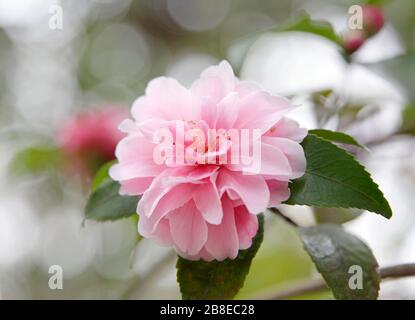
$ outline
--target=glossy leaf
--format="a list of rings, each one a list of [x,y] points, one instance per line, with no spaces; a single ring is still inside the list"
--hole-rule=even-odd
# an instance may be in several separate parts
[[[113,161],[108,162],[101,166],[95,175],[92,181],[91,185],[91,189],[92,191],[96,190],[96,189],[107,181],[111,179],[109,175],[109,170],[111,167],[115,162],[115,160]]]
[[[119,194],[120,184],[117,182],[112,180],[108,175],[108,171],[112,163],[107,163],[99,170],[92,184],[92,192],[88,200],[85,211],[85,215],[87,219],[97,220],[99,221],[114,220],[127,217],[136,214],[137,205],[140,197],[134,196],[124,196]]]
[[[290,184],[291,196],[286,202],[288,204],[293,204],[323,207],[331,207],[354,208],[362,209],[378,213],[387,218],[391,218],[392,212],[390,206],[375,182],[374,183],[370,175],[359,162],[355,160],[353,156],[330,142],[315,135],[311,134],[306,137],[302,143],[304,149],[307,162],[307,166],[305,174],[300,178],[295,180]]]
[[[332,142],[344,144],[351,145],[361,148],[365,148],[364,146],[360,144],[351,136],[341,132],[334,131],[323,129],[315,129],[313,130],[309,130],[309,134],[312,134],[320,137],[330,141]]]
[[[340,226],[328,224],[318,226],[299,229],[299,233],[304,245],[305,249],[308,253],[329,287],[332,291],[336,299],[359,300],[365,299],[370,300],[377,299],[379,290],[380,277],[377,270],[378,266],[376,259],[368,246],[355,236],[344,231]]]

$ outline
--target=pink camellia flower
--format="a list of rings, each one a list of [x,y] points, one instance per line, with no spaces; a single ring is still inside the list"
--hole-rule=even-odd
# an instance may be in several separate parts
[[[98,167],[107,161],[115,159],[115,150],[117,143],[126,135],[118,130],[119,123],[126,117],[126,113],[119,108],[111,107],[103,107],[102,109],[92,110],[88,112],[80,113],[69,119],[62,125],[57,133],[56,141],[65,154],[69,156],[73,161],[77,162],[78,169],[85,171],[94,167]]]
[[[258,229],[257,215],[289,198],[290,192],[288,186],[289,181],[303,175],[306,167],[304,152],[300,144],[307,132],[294,121],[284,116],[292,109],[290,102],[282,97],[272,96],[255,85],[235,77],[231,67],[227,62],[207,68],[188,90],[172,78],[161,77],[153,80],[149,83],[144,96],[138,98],[131,109],[134,120],[126,119],[119,128],[128,134],[118,145],[116,151],[118,162],[110,170],[111,177],[121,183],[120,194],[142,195],[137,210],[139,217],[138,232],[145,237],[154,238],[162,245],[174,246],[179,254],[187,259],[220,260],[236,258],[239,250],[249,248]],[[232,138],[229,133],[242,133],[243,129],[251,133],[245,140],[249,152],[253,153],[251,160],[260,166],[244,165],[248,157],[242,153],[232,156],[232,152],[243,148],[244,141]],[[159,132],[171,133],[173,143],[160,143]],[[157,163],[155,157],[162,149],[166,155],[164,163]],[[204,137],[210,137],[214,128],[218,133],[206,143]],[[184,156],[181,160],[180,152],[184,149]],[[225,155],[228,162],[221,161]]]

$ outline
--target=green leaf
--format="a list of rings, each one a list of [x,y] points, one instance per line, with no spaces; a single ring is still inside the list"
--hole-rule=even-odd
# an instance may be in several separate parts
[[[378,298],[380,277],[377,271],[378,265],[376,259],[368,246],[358,238],[344,231],[340,226],[327,224],[314,227],[304,228],[299,228],[299,233],[305,248],[329,287],[332,291],[336,299],[370,300]],[[359,276],[361,276],[361,281],[359,284]]]
[[[332,26],[329,22],[325,21],[319,21],[311,20],[310,16],[305,12],[297,19],[297,20],[278,31],[298,31],[312,33],[320,36],[325,38],[338,44],[342,43],[340,36],[335,32]]]
[[[114,220],[127,217],[136,214],[136,210],[139,197],[135,196],[123,196],[119,194],[119,190],[120,186],[119,183],[111,180],[107,180],[94,191],[93,191],[88,200],[85,211],[86,218],[99,221]]]
[[[116,161],[114,160],[109,162],[108,162],[103,165],[100,167],[95,175],[91,184],[91,190],[94,191],[105,182],[111,179],[109,175],[109,170],[111,167]]]
[[[119,190],[120,186],[118,182],[108,179],[93,191],[88,200],[85,211],[85,218],[100,221],[114,220],[127,217],[136,214],[136,210],[139,197],[135,196],[123,196],[119,194]]]
[[[312,130],[309,130],[309,134],[312,134],[320,137],[330,141],[332,142],[344,144],[351,145],[361,148],[365,148],[364,146],[360,144],[352,137],[344,133],[323,129],[316,129]]]
[[[369,174],[360,163],[355,160],[352,155],[328,141],[310,133],[302,142],[307,162],[307,166],[305,174],[300,178],[295,180],[290,184],[291,196],[286,202],[288,204],[293,204],[323,207],[331,207],[354,208],[362,209],[377,213],[387,218],[391,218],[392,212],[390,206],[380,190]]]
[[[244,250],[240,250],[236,260],[227,259],[221,262],[217,261],[205,262],[207,261],[190,261],[179,257],[177,263],[177,279],[180,285],[181,294],[183,299],[189,300],[216,299],[233,299],[243,285],[250,268],[251,263],[257,252],[263,240],[263,215],[258,216],[259,225],[259,229],[257,234],[253,240],[252,246],[248,249]]]
[[[60,153],[57,148],[47,147],[31,147],[26,149],[22,150],[16,154],[11,163],[12,170],[17,173],[37,173],[48,170],[52,168],[56,168],[58,166],[60,159]]]

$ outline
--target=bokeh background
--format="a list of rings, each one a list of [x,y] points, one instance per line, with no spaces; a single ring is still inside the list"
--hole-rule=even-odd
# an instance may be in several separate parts
[[[293,21],[305,11],[314,19],[329,20],[340,34],[347,28],[348,7],[364,1],[330,0],[94,0],[74,1],[32,0],[0,0],[0,299],[114,299],[123,298],[146,299],[175,299],[180,297],[175,278],[175,255],[170,249],[160,247],[145,239],[137,241],[136,220],[132,218],[103,223],[84,221],[83,209],[88,195],[83,174],[67,173],[54,169],[16,174],[12,168],[16,153],[29,146],[54,144],[57,131],[65,120],[75,113],[106,105],[128,107],[143,92],[148,81],[157,76],[166,75],[174,77],[189,86],[203,68],[227,59],[241,78],[258,82],[270,92],[289,96],[298,107],[291,116],[310,129],[321,127],[348,132],[371,149],[357,154],[379,184],[393,208],[394,216],[390,221],[371,213],[297,207],[281,207],[282,211],[304,226],[342,216],[347,230],[363,238],[373,250],[381,266],[415,261],[415,216],[413,209],[415,190],[415,106],[415,55],[411,54],[415,47],[415,2],[411,0],[381,1],[386,18],[386,26],[351,57],[351,63],[347,63],[337,45],[320,36],[303,32],[282,32],[284,26]],[[293,229],[278,217],[268,214],[264,242],[256,258],[239,298],[269,297],[275,291],[318,276]],[[415,278],[382,283],[381,299],[415,299]],[[63,290],[51,290],[48,285],[50,265],[61,265],[64,273]],[[62,8],[64,28],[55,30],[48,26],[54,4]],[[331,298],[329,291],[296,298]]]

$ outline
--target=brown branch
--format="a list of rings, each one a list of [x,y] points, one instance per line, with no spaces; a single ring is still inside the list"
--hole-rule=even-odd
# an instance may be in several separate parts
[[[415,263],[407,263],[409,264],[404,264],[387,267],[381,268],[380,271],[380,275],[382,279],[393,278],[398,278],[403,277],[414,276],[415,274]]]
[[[372,140],[365,144],[367,146],[366,147],[370,148],[374,147],[387,143],[392,142],[399,139],[400,138],[411,137],[405,132],[396,132],[389,135],[382,137],[381,138]]]
[[[296,284],[286,289],[273,292],[264,293],[257,298],[261,299],[276,300],[289,298],[292,297],[308,293],[317,292],[322,290],[327,289],[327,287],[323,279],[319,278],[320,279],[315,279],[305,282]],[[404,277],[415,276],[415,263],[411,263],[407,264],[404,264],[381,268],[379,271],[380,276],[382,280],[393,279]]]

